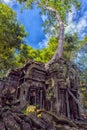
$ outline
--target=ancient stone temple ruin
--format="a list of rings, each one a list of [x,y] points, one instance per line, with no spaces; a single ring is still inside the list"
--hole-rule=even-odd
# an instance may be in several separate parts
[[[79,119],[80,117],[80,109],[81,105],[79,101],[79,88],[80,88],[78,72],[77,71],[76,66],[66,60],[60,59],[51,64],[48,69],[46,69],[44,64],[36,62],[30,61],[24,66],[21,68],[14,70],[10,70],[7,75],[7,78],[2,81],[0,81],[0,95],[2,92],[3,96],[4,94],[7,89],[11,90],[12,96],[12,98],[16,99],[18,102],[16,107],[19,109],[23,109],[27,105],[34,105],[41,109],[43,108],[56,114],[63,117],[67,117],[73,119]]]
[[[46,97],[46,88],[45,84],[46,76],[46,72],[43,64],[39,64],[32,62],[30,62],[27,64],[22,68],[21,68],[20,72],[21,72],[19,80],[19,84],[17,89],[17,93],[16,94],[18,100],[19,98],[20,102],[20,106],[23,107],[28,103],[29,105],[33,105],[37,106],[36,105],[41,108],[44,108],[45,107]]]

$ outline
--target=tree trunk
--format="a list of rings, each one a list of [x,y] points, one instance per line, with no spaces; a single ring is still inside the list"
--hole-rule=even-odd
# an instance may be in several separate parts
[[[58,12],[57,13],[57,9],[56,11],[55,9],[50,7],[46,7],[46,9],[54,13],[59,24],[59,33],[58,42],[58,46],[54,55],[51,60],[50,60],[48,64],[52,63],[54,60],[62,57],[63,50],[64,38],[64,25]]]

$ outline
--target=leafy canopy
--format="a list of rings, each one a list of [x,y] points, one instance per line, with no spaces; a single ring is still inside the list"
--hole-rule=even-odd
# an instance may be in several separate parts
[[[46,7],[48,7],[48,6],[53,8],[57,10],[57,11],[60,15],[62,19],[66,19],[66,15],[69,10],[70,12],[71,6],[73,3],[78,9],[80,7],[80,3],[79,0],[16,0],[19,1],[21,4],[23,2],[25,5],[25,7],[32,8],[34,3],[35,5],[36,3],[37,7],[39,7],[43,10],[41,11],[45,11]]]
[[[48,30],[50,24],[49,23],[49,22],[55,26],[57,25],[57,29],[56,27],[57,33],[57,38],[59,34],[59,38],[58,42],[59,46],[57,44],[57,48],[54,55],[51,59],[48,64],[52,62],[55,58],[62,57],[63,50],[64,36],[64,24],[63,24],[66,20],[66,14],[70,11],[72,4],[76,6],[77,7],[81,6],[80,5],[80,4],[79,0],[19,0],[19,2],[23,2],[25,6],[25,7],[32,8],[35,3],[37,6],[38,7],[41,9],[41,13],[43,13],[43,14],[48,16],[47,23],[45,21],[45,24],[47,28],[48,31],[49,29]],[[47,25],[48,23],[49,25]]]
[[[14,11],[13,13],[13,10],[6,5],[1,3],[0,4],[0,72],[1,74],[5,73],[8,68],[9,70],[9,67],[17,66],[15,64],[15,54],[17,51],[18,49],[19,51],[20,44],[23,43],[23,37],[26,36],[26,33],[23,26],[18,23],[16,19],[16,15]]]
[[[31,47],[25,44],[21,45],[21,50],[19,54],[17,55],[17,59],[18,61],[21,65],[25,62],[30,59],[38,61],[45,63],[46,63],[51,59],[54,54],[57,47],[58,43],[57,44],[58,38],[56,37],[51,37],[48,42],[46,47],[41,49],[42,50],[35,50]],[[72,61],[73,59],[74,61],[76,54],[77,56],[78,51],[80,50],[83,45],[84,38],[81,42],[81,39],[80,41],[77,34],[69,35],[68,33],[66,36],[65,34],[64,43],[64,48],[63,57],[67,59]],[[80,43],[80,47],[79,45]]]
[[[23,37],[27,35],[26,34],[24,30],[24,27],[18,23],[16,19],[16,15],[14,11],[13,13],[13,10],[6,5],[1,3],[0,4],[0,45],[3,45],[4,50],[6,47],[12,48],[13,47],[18,48],[21,42],[22,44],[23,40]]]

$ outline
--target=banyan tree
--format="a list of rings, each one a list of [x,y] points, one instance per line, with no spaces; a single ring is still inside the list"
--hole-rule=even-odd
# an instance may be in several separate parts
[[[13,70],[12,69],[8,71],[7,76],[5,79],[0,80],[0,130],[36,130],[60,130],[58,129],[65,130],[78,130],[81,126],[81,130],[83,130],[87,129],[86,121],[82,116],[83,112],[86,112],[81,102],[80,93],[80,84],[79,71],[78,69],[73,63],[62,58],[63,49],[64,37],[64,26],[62,18],[62,15],[63,11],[68,11],[70,8],[70,4],[75,2],[77,1],[71,0],[69,1],[71,2],[67,4],[65,0],[63,4],[64,5],[64,9],[61,4],[60,9],[60,11],[59,9],[59,5],[58,1],[52,0],[31,0],[27,5],[31,5],[35,2],[43,11],[43,9],[49,11],[55,15],[55,17],[59,26],[59,28],[58,33],[59,31],[58,40],[58,46],[56,51],[54,55],[50,61],[45,66],[45,64],[33,61],[28,61],[23,67]],[[22,112],[27,106],[35,106],[39,109],[40,109],[42,113],[42,117],[41,118],[37,118],[37,116],[33,114],[25,116]],[[24,0],[22,1],[20,2],[24,2]],[[63,9],[61,13],[61,9]],[[50,6],[53,5],[52,7]]]

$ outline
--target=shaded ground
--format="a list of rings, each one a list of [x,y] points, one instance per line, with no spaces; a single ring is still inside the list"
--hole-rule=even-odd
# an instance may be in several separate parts
[[[23,112],[18,112],[16,109],[8,107],[9,106],[4,106],[6,107],[0,108],[0,130],[87,130],[87,122],[85,121],[73,121],[66,118],[59,117],[55,115],[54,114],[49,112],[43,111],[39,112],[41,113],[41,117],[37,117],[35,113],[31,113],[28,115],[27,116],[22,113]]]

